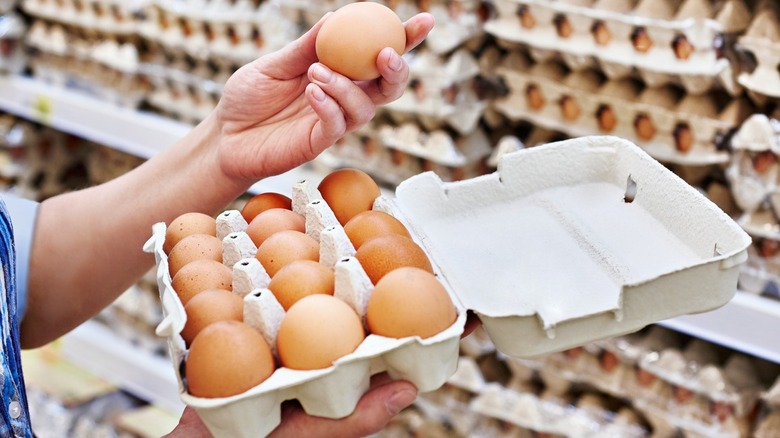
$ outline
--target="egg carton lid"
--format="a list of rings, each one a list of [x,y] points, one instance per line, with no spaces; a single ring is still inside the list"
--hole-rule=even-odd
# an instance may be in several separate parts
[[[410,178],[399,184],[394,201],[443,276],[443,280],[463,307],[475,311],[498,349],[511,356],[530,357],[637,330],[660,319],[714,309],[728,302],[736,291],[737,267],[746,260],[750,237],[724,212],[633,143],[612,136],[595,136],[562,141],[506,154],[501,159],[496,172],[464,181],[444,183],[431,171]]]

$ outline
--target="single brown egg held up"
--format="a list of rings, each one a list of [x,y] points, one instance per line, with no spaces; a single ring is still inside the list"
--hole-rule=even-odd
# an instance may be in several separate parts
[[[280,208],[272,208],[258,214],[248,225],[246,232],[257,248],[270,236],[278,231],[289,230],[293,230],[305,232],[305,217],[302,215],[291,210]]]
[[[186,360],[185,369],[188,391],[192,396],[208,398],[227,397],[241,393],[261,383],[275,371],[275,362],[270,348],[261,334],[246,324],[236,321],[219,321],[206,327],[196,336],[191,345]]]
[[[222,263],[222,241],[215,236],[203,234],[194,234],[186,237],[180,241],[172,248],[168,258],[169,268],[169,272],[172,279],[182,267],[193,261],[201,259],[211,259]]]
[[[417,336],[427,338],[439,333],[453,324],[457,317],[457,311],[445,288],[437,278],[428,271],[414,267],[401,267],[386,274],[377,284],[368,302],[366,317],[370,333],[393,338],[401,338],[409,336]]]
[[[344,5],[327,18],[320,29],[316,39],[315,48],[318,59],[331,69],[353,80],[372,80],[381,76],[375,64],[380,51],[386,47],[390,47],[400,55],[404,52],[406,44],[406,34],[403,23],[393,10],[379,3],[373,2],[357,2]]]
[[[188,212],[179,216],[166,226],[166,235],[163,247],[164,252],[168,254],[177,243],[185,237],[194,234],[204,234],[216,236],[216,220],[212,217],[203,213],[195,212]]]
[[[237,321],[243,321],[243,299],[238,295],[230,291],[222,289],[208,289],[191,298],[184,307],[187,318],[185,325],[182,330],[181,335],[187,345],[190,345],[198,333],[207,326],[218,321],[232,320]]]
[[[375,181],[366,173],[357,169],[346,168],[331,172],[318,184],[318,190],[335,215],[340,224],[344,225],[358,213],[372,209],[374,201],[382,194]]]
[[[273,208],[282,208],[290,210],[292,209],[292,200],[287,196],[282,194],[271,192],[265,192],[253,196],[245,203],[241,211],[243,218],[249,223],[259,214],[266,210]]]
[[[364,329],[360,318],[350,306],[339,299],[329,295],[316,294],[304,297],[294,304],[285,315],[278,332],[277,347],[280,361],[283,366],[293,369],[303,370],[322,369],[332,366],[334,361],[355,351],[365,337]]]
[[[276,233],[268,237],[257,249],[256,257],[271,278],[284,266],[296,260],[306,260],[319,261],[319,244],[316,240],[302,232],[293,230],[285,230]]]
[[[433,274],[433,269],[428,257],[419,245],[410,238],[396,234],[390,234],[369,239],[356,252],[355,256],[374,285],[386,274],[398,268],[406,266],[415,266]]]
[[[364,242],[374,237],[390,234],[399,234],[411,238],[411,236],[406,228],[401,221],[389,214],[384,212],[373,210],[369,210],[355,215],[351,220],[344,225],[344,230],[355,249],[359,249]]]
[[[184,306],[192,297],[201,292],[208,289],[223,289],[232,291],[232,269],[218,261],[211,259],[199,259],[191,262],[182,267],[172,279],[172,287],[179,297],[180,300]]]
[[[318,262],[310,260],[296,260],[281,268],[273,277],[268,287],[286,312],[296,302],[306,296],[314,294],[321,294],[334,295],[335,279],[334,270]]]

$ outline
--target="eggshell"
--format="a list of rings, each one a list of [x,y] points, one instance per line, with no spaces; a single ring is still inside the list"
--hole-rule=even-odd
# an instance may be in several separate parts
[[[385,275],[395,269],[405,266],[415,266],[433,274],[431,262],[421,247],[410,238],[396,234],[391,234],[373,238],[365,242],[356,252],[355,256],[374,285]]]
[[[429,272],[415,267],[401,267],[388,273],[378,281],[368,303],[366,318],[370,333],[393,338],[400,338],[411,336],[429,337],[439,333],[453,324],[457,317],[457,311],[445,288],[437,278]]]
[[[354,351],[366,337],[361,320],[352,308],[344,302],[330,295],[316,294],[303,297],[289,309],[280,326],[277,339],[277,349],[281,364],[289,369],[310,370],[328,368],[338,359]]]
[[[242,322],[234,321],[219,321],[204,328],[193,340],[185,364],[188,392],[194,396],[210,398],[225,397],[239,394],[261,383],[271,375],[275,368],[275,362],[270,348],[260,333]]]
[[[318,186],[320,194],[330,207],[340,224],[344,225],[358,213],[372,209],[374,201],[380,196],[381,192],[375,181],[366,173],[358,169],[346,168],[334,171],[325,176]]]
[[[198,333],[207,326],[215,322],[228,320],[243,321],[243,301],[242,297],[227,290],[221,289],[209,289],[203,291],[191,299],[184,307],[187,316],[187,320],[183,329],[181,335],[187,345],[190,345]]]
[[[366,241],[374,237],[390,234],[399,234],[411,238],[409,232],[400,220],[385,212],[374,210],[369,210],[356,215],[348,222],[344,226],[344,230],[353,246],[357,249]]]
[[[218,261],[211,259],[199,259],[191,262],[182,267],[172,279],[172,287],[177,294],[182,304],[186,305],[191,298],[200,292],[209,289],[219,289],[232,290],[232,269]]]
[[[194,234],[206,234],[216,236],[216,220],[212,217],[203,213],[195,212],[188,212],[179,216],[170,223],[166,229],[166,236],[163,250],[168,254],[176,244],[185,237]]]
[[[319,261],[319,243],[311,237],[299,231],[289,230],[286,230],[275,233],[269,237],[258,247],[256,257],[271,278],[283,267],[293,261],[298,260],[308,260]]]
[[[272,208],[258,214],[248,225],[246,232],[254,243],[258,247],[270,236],[278,231],[287,230],[293,230],[305,232],[305,220],[304,216],[291,210],[282,208]]]
[[[405,29],[399,17],[390,8],[375,2],[354,2],[341,7],[325,20],[317,36],[315,47],[318,59],[329,68],[354,80],[369,80],[378,78],[380,74],[376,66],[376,59],[382,49],[389,46],[400,55],[404,52],[406,41]]]
[[[169,271],[172,279],[182,267],[195,260],[204,259],[211,259],[222,263],[222,241],[215,236],[203,234],[194,234],[185,237],[172,248],[169,254]]]
[[[293,304],[305,296],[313,294],[323,294],[334,295],[335,278],[334,270],[320,263],[309,260],[297,260],[290,263],[279,270],[268,285],[269,288],[286,312]]]
[[[253,196],[245,203],[241,211],[241,214],[248,224],[259,214],[271,208],[277,208],[292,209],[292,200],[287,196],[279,193],[271,192],[265,192]]]

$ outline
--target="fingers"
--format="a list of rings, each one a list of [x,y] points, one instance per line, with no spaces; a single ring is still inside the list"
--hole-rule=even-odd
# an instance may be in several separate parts
[[[411,383],[404,381],[389,381],[373,386],[359,401],[354,412],[347,417],[338,420],[309,416],[298,406],[292,406],[283,411],[282,422],[271,434],[272,438],[289,437],[361,437],[373,434],[385,427],[389,421],[403,409],[411,404],[417,396],[417,390]]]
[[[418,46],[427,36],[433,28],[435,24],[434,17],[428,13],[421,13],[414,16],[405,22],[404,25],[406,32],[406,46],[405,51],[408,51]]]

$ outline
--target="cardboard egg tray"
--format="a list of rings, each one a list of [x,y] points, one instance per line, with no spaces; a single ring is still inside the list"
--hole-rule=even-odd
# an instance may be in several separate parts
[[[393,378],[409,380],[423,392],[439,388],[456,369],[460,336],[466,319],[464,309],[474,310],[498,350],[510,356],[531,357],[638,330],[651,323],[678,315],[707,311],[727,303],[735,292],[739,265],[744,262],[750,240],[740,227],[706,198],[630,142],[614,137],[589,137],[535,147],[502,156],[497,172],[460,182],[444,183],[429,171],[400,183],[393,196],[380,196],[373,206],[398,216],[429,256],[435,271],[461,312],[453,326],[426,340],[411,338],[397,340],[370,335],[355,352],[336,361],[330,369],[303,372],[280,368],[264,382],[242,394],[220,399],[202,399],[188,394],[180,371],[186,352],[180,332],[187,318],[171,283],[166,256],[162,249],[166,224],[158,223],[144,249],[156,255],[157,277],[165,318],[156,332],[168,338],[172,365],[179,378],[183,401],[194,408],[216,436],[256,436],[268,433],[278,424],[282,400],[297,398],[308,413],[333,418],[348,416],[367,387],[370,375],[386,369]],[[352,253],[352,247],[311,181],[302,181],[293,187],[293,209],[306,215],[307,232],[321,241],[321,262],[336,267],[336,294],[363,315],[372,286]],[[254,245],[241,230],[245,223],[237,211],[227,211],[218,217],[218,237],[224,238],[224,262],[234,269],[234,292],[245,294],[245,320],[272,341],[284,312],[265,288],[269,279],[253,256]]]
[[[533,0],[500,0],[495,2],[498,17],[485,23],[485,31],[500,39],[533,47],[535,56],[541,61],[555,55],[561,55],[571,69],[577,70],[596,65],[613,79],[629,76],[636,70],[649,85],[656,86],[679,81],[689,93],[698,94],[716,87],[723,87],[733,94],[739,92],[730,61],[720,56],[715,46],[723,44],[723,34],[737,33],[745,29],[750,19],[749,9],[741,0],[725,2],[719,10],[708,0],[689,0],[685,2],[648,0],[638,2],[601,0],[580,2]],[[673,46],[678,38],[685,38],[694,48],[688,59],[677,58]],[[652,46],[644,53],[635,49],[631,39],[641,30],[652,40]],[[608,43],[601,45],[594,39],[594,30],[600,26],[610,33]]]
[[[410,71],[409,85],[400,98],[386,105],[384,109],[400,121],[412,119],[416,120],[429,130],[441,129],[447,127],[463,135],[469,134],[478,128],[478,124],[484,110],[488,105],[487,101],[475,91],[474,80],[481,70],[476,58],[467,50],[461,49],[445,57],[428,50],[419,50],[406,56]]]
[[[56,2],[50,2],[43,0],[22,0],[20,4],[23,10],[32,16],[43,18],[81,28],[92,29],[112,35],[133,35],[137,30],[137,23],[133,17],[134,9],[129,2],[110,0],[64,0]]]
[[[739,74],[738,81],[742,86],[758,94],[775,98],[780,97],[780,74],[777,69],[780,62],[780,20],[778,16],[779,12],[776,4],[769,2],[764,2],[765,7],[756,13],[747,31],[738,40],[738,50],[749,53],[757,64],[752,71],[744,71]]]
[[[492,106],[512,120],[527,120],[549,129],[559,130],[573,136],[581,136],[599,133],[621,136],[638,144],[652,156],[660,161],[685,165],[704,165],[728,162],[730,154],[723,146],[723,139],[750,114],[752,106],[747,98],[731,99],[725,107],[714,95],[679,95],[674,88],[643,88],[641,84],[631,79],[602,81],[595,71],[569,72],[557,62],[531,64],[521,52],[514,52],[503,60],[497,71],[505,80],[509,94],[492,102]],[[636,123],[641,118],[648,118],[654,126],[654,134],[646,139],[641,138],[636,129]],[[676,131],[681,128],[688,129],[692,136],[690,149],[679,149]],[[600,111],[610,109],[614,117],[614,126],[607,132],[600,123]],[[562,107],[565,98],[577,109],[578,113],[567,116]],[[541,104],[530,103],[528,93],[533,88],[542,98]]]

